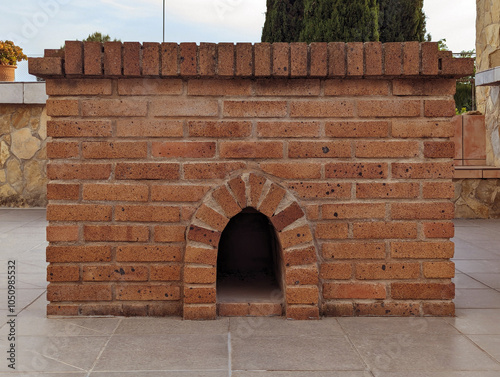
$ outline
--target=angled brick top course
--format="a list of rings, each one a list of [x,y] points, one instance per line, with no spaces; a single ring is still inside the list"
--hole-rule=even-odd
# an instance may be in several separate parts
[[[29,58],[29,72],[35,76],[47,78],[78,78],[187,77],[216,77],[220,78],[243,77],[317,78],[370,77],[436,77],[458,78],[473,74],[474,60],[469,58],[453,58],[450,51],[438,51],[438,45],[434,42],[410,42],[398,43],[363,42],[301,43],[236,43],[202,43],[198,45],[194,43],[170,43],[108,42],[104,43],[94,42],[67,41],[65,50],[45,50],[44,58]]]

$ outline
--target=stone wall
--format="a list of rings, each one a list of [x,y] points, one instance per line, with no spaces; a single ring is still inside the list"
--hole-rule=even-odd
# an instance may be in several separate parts
[[[455,191],[455,218],[500,218],[500,179],[454,179]]]
[[[15,207],[43,207],[47,204],[46,195],[46,158],[47,118],[45,105],[38,104],[0,104],[0,206]]]

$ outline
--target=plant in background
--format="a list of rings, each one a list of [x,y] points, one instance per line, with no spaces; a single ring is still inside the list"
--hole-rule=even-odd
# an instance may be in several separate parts
[[[23,52],[22,48],[16,45],[11,41],[5,40],[7,41],[0,41],[0,65],[4,65],[17,66],[17,62],[24,61],[22,60],[27,60],[27,56]]]

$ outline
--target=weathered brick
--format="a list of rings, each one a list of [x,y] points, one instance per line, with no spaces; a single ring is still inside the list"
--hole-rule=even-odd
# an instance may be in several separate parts
[[[275,184],[272,184],[268,192],[259,205],[258,210],[265,215],[269,217],[273,216],[281,201],[284,197],[286,193],[284,189]]]
[[[415,75],[419,75],[420,71],[420,46],[419,42],[415,41],[408,41],[403,44],[403,74],[406,76]]]
[[[453,257],[454,253],[454,244],[449,241],[445,241],[441,242],[391,242],[391,254],[392,258],[407,259],[448,259]]]
[[[132,79],[128,78],[118,80],[118,94],[126,96],[129,95],[178,95],[182,93],[183,87],[183,82],[179,79],[162,79],[144,78]]]
[[[345,118],[354,116],[354,101],[350,100],[332,99],[326,100],[313,100],[291,101],[290,104],[290,116],[294,118],[300,117],[309,118],[327,118],[336,117]]]
[[[46,250],[46,258],[47,262],[61,263],[82,262],[111,262],[111,246],[48,246]]]
[[[306,43],[298,42],[291,42],[290,45],[290,77],[303,77],[307,76],[308,72],[308,46]]]
[[[147,142],[115,142],[82,142],[82,157],[88,159],[112,159],[135,158],[147,158]]]
[[[286,266],[306,265],[310,264],[315,263],[317,259],[316,255],[316,251],[314,246],[308,246],[310,247],[290,249],[284,250],[283,257],[283,261]]]
[[[181,262],[181,246],[165,245],[124,245],[116,247],[116,261],[119,262]]]
[[[289,189],[294,191],[300,197],[308,199],[313,198],[329,198],[333,199],[346,198],[350,198],[351,194],[351,183],[347,183],[343,182],[339,183],[323,182],[290,182],[288,185]]]
[[[284,117],[287,113],[287,103],[284,101],[254,101],[256,100],[248,101],[244,100],[240,101],[225,100],[223,104],[223,116],[226,117]]]
[[[75,316],[79,315],[79,309],[80,305],[78,304],[61,304],[61,305],[49,303],[47,306],[47,311],[46,313],[48,317],[53,316]]]
[[[248,80],[242,79],[223,80],[221,79],[194,79],[188,81],[187,90],[189,96],[252,96],[252,82]]]
[[[141,76],[141,68],[140,64],[141,60],[141,44],[138,42],[123,42],[123,56],[122,54],[123,62],[123,74],[126,76]]]
[[[82,99],[81,104],[82,116],[87,117],[102,117],[135,116],[146,116],[147,112],[147,103],[145,100],[129,99]]]
[[[196,218],[200,220],[214,229],[222,232],[226,226],[229,220],[227,217],[217,212],[213,209],[209,207],[204,204],[203,203],[196,213]]]
[[[47,185],[47,200],[79,200],[80,185],[78,184],[49,183]]]
[[[364,42],[365,58],[365,76],[378,76],[382,75],[382,43],[378,42]]]
[[[225,214],[227,218],[231,218],[240,212],[242,208],[238,204],[234,197],[230,193],[226,186],[221,186],[212,193],[212,196],[217,202],[221,207]]]
[[[187,235],[187,239],[198,242],[208,245],[216,247],[218,244],[221,234],[220,232],[211,230],[197,226],[191,225],[189,228]]]
[[[362,76],[364,73],[364,50],[362,42],[348,42],[346,50],[347,52],[347,76]]]
[[[84,237],[85,241],[96,242],[103,241],[120,242],[118,241],[131,242],[144,242],[149,240],[149,227],[133,225],[135,226],[119,225],[84,225]]]
[[[419,154],[419,143],[410,141],[357,141],[355,144],[355,156],[363,158],[408,158],[417,157]]]
[[[142,74],[145,76],[159,76],[160,72],[160,44],[153,42],[144,42],[142,52]]]
[[[361,117],[416,117],[420,116],[421,112],[421,104],[419,100],[413,100],[401,99],[393,100],[389,99],[379,100],[367,100],[358,100],[358,115]]]
[[[108,120],[93,121],[85,120],[49,120],[47,123],[47,135],[55,138],[60,137],[108,137],[112,136],[112,123]]]
[[[346,239],[348,236],[348,223],[341,223],[335,222],[333,223],[318,223],[316,226],[316,233],[315,231],[316,238],[323,239]]]
[[[253,47],[251,43],[236,43],[236,59],[235,74],[236,76],[251,77],[253,73]]]
[[[392,198],[403,199],[418,198],[419,194],[419,183],[398,182],[396,183],[356,183],[356,198],[362,199],[379,198]]]
[[[180,202],[196,202],[202,199],[211,187],[207,186],[184,185],[152,185],[151,190],[151,197],[152,201]]]
[[[387,163],[343,163],[330,163],[325,165],[325,176],[328,178],[355,178],[376,179],[387,178],[388,174],[388,167]]]
[[[147,201],[149,189],[147,185],[127,184],[89,184],[83,184],[83,200],[104,201]]]
[[[377,280],[400,279],[417,279],[420,275],[420,264],[412,262],[407,263],[399,262],[391,262],[387,263],[383,262],[378,262],[376,263],[357,263],[355,267],[355,273],[356,279],[363,280]]]
[[[329,80],[325,81],[324,92],[325,96],[368,96],[366,95],[375,96],[389,96],[389,81],[385,80],[359,79],[343,79],[341,80]]]
[[[385,248],[385,244],[382,242],[336,242],[334,243],[326,243],[322,244],[322,254],[325,259],[332,259],[336,260],[343,259],[384,259],[386,255]]]
[[[151,205],[121,205],[119,206],[115,206],[115,215],[114,217],[116,221],[152,222],[178,222],[180,219],[180,211],[179,207]]]
[[[383,47],[384,51],[384,71],[385,75],[394,76],[398,76],[402,74],[402,64],[403,66],[402,52],[403,44],[399,42],[391,42],[387,43],[384,43]]]
[[[351,157],[351,145],[349,141],[290,141],[288,144],[288,158],[332,158]]]
[[[234,138],[250,136],[251,130],[251,122],[247,121],[187,121],[188,132],[190,137],[224,138]]]
[[[353,283],[323,283],[323,295],[325,299],[386,299],[386,286],[382,283],[360,283],[357,282]]]
[[[54,75],[59,76],[63,75],[63,61],[62,57],[44,57],[42,58],[28,58],[28,72],[33,75]]]
[[[329,42],[328,45],[328,75],[331,77],[344,77],[346,74],[346,43],[342,42]]]
[[[378,302],[374,303],[354,303],[354,314],[357,316],[386,316],[411,317],[420,315],[420,305],[417,303],[395,302],[383,302],[379,303]]]
[[[452,262],[425,262],[421,265],[423,265],[423,274],[425,278],[430,279],[443,279],[453,278],[455,275],[455,264]]]
[[[371,219],[369,218],[378,219],[385,219],[385,203],[340,203],[338,204],[326,204],[322,205],[322,215],[323,219]]]
[[[219,154],[221,158],[233,158],[237,159],[246,158],[264,159],[281,158],[283,157],[283,142],[268,142],[260,141],[256,142],[252,141],[223,141],[219,143]]]
[[[49,265],[47,268],[47,282],[74,282],[80,280],[80,271],[79,266],[75,265]]]
[[[343,302],[336,300],[332,302],[325,302],[322,307],[323,315],[331,317],[347,317],[345,316],[352,317],[354,314],[354,307],[353,302]]]
[[[341,262],[343,263],[325,263],[321,264],[320,275],[321,279],[332,280],[347,280],[352,278],[352,273],[353,267],[351,263]]]
[[[284,163],[262,162],[260,165],[261,169],[265,172],[281,178],[298,179],[312,179],[321,177],[321,165],[314,163]]]
[[[180,165],[176,163],[146,162],[148,163],[117,163],[115,170],[115,179],[120,180],[175,180],[179,179],[180,175],[179,171]]]
[[[455,317],[455,304],[452,302],[446,301],[448,302],[425,302],[422,304],[422,308],[424,315],[433,316],[442,316]]]
[[[63,159],[79,157],[79,142],[67,142],[51,141],[46,143],[47,149],[47,158],[52,159]]]
[[[112,216],[112,207],[108,205],[78,204],[49,204],[47,207],[47,220],[52,221],[110,221]]]
[[[417,224],[410,222],[366,222],[362,223],[353,223],[353,234],[355,239],[413,239],[417,238]]]
[[[177,76],[179,71],[178,62],[178,44],[176,43],[165,42],[161,44],[160,54],[161,52],[161,76]]]
[[[327,137],[346,138],[383,138],[388,137],[389,123],[385,121],[370,121],[356,122],[351,121],[347,122],[326,122],[325,127],[325,133]]]
[[[281,242],[281,246],[285,249],[289,247],[306,243],[312,241],[313,237],[309,226],[306,225],[301,227],[281,232],[279,237]]]
[[[259,200],[266,180],[264,177],[253,174],[249,175],[250,196],[250,198],[249,196],[250,202],[247,204],[256,208],[259,203]]]
[[[184,288],[184,303],[190,304],[191,303],[216,303],[216,291],[215,287],[198,287],[188,286]]]
[[[192,263],[209,265],[214,266],[216,265],[217,257],[217,249],[208,249],[190,246],[187,246],[185,251],[184,262],[187,263]]]
[[[300,207],[297,203],[298,202],[294,202],[283,210],[271,218],[271,221],[278,232],[282,231],[286,227],[292,224],[297,220],[303,217],[304,213]]]
[[[47,166],[47,177],[52,180],[102,180],[108,179],[111,173],[111,164],[98,164],[76,163],[72,164],[60,163],[49,163]]]
[[[200,284],[210,284],[216,282],[216,267],[188,266],[185,266],[184,271],[184,282],[189,284],[193,283]]]
[[[75,99],[48,99],[46,102],[46,107],[47,115],[56,117],[61,116],[79,116],[79,101]]]
[[[428,142],[424,142],[424,157],[429,158],[453,158],[455,155],[455,143],[451,141],[449,142],[441,142],[432,141]]]
[[[83,72],[83,43],[79,41],[66,41],[65,44],[65,73],[68,75],[81,75]]]
[[[455,131],[453,122],[447,121],[439,121],[417,120],[393,120],[392,127],[392,136],[402,138],[431,138],[429,137],[437,138],[441,137],[443,138],[452,137]]]
[[[327,43],[323,42],[314,42],[310,44],[310,77],[326,77],[328,72],[328,56]]]
[[[453,178],[454,170],[453,162],[445,162],[441,163],[435,162],[433,163],[392,163],[392,176],[395,178],[420,179],[449,179]]]
[[[186,226],[182,225],[159,225],[154,227],[154,242],[185,242],[186,238],[185,234],[186,232]]]
[[[57,284],[51,283],[47,288],[47,300],[52,302],[69,301],[110,301],[112,298],[112,294],[111,285],[105,284],[106,285],[100,284]]]
[[[230,77],[234,75],[235,61],[234,52],[234,48],[235,48],[233,43],[217,43],[217,54],[218,58],[217,63],[217,76],[225,76]]]
[[[228,184],[240,207],[243,208],[247,207],[246,186],[245,182],[240,178],[242,177],[236,177],[229,181]]]
[[[431,203],[395,203],[391,204],[391,215],[393,219],[423,219],[427,220],[454,219],[454,204],[450,202],[433,202]]]
[[[320,122],[292,122],[272,121],[267,122],[257,122],[257,133],[258,137],[275,138],[285,138],[318,137],[320,134]]]
[[[199,48],[199,59],[198,72],[200,76],[215,76],[216,72],[216,62],[217,64],[216,55],[216,43],[207,43],[201,42]]]
[[[112,95],[112,81],[109,79],[94,79],[90,80],[86,79],[46,79],[46,91],[49,96],[78,96],[83,95],[87,96],[102,95]]]
[[[422,57],[421,64],[422,62],[421,69],[421,73],[424,75],[432,75],[434,76],[438,74],[438,42],[425,42],[421,44],[421,51]]]
[[[212,117],[218,115],[218,105],[217,100],[204,98],[169,98],[168,100],[164,99],[153,99],[150,103],[150,113],[152,116],[165,117],[197,117],[195,116]]]
[[[104,68],[104,74],[107,75],[118,76],[122,75],[122,42],[106,42],[102,45],[104,45],[104,62],[103,60]]]
[[[83,281],[148,281],[149,272],[148,268],[144,266],[109,265],[101,265],[99,266],[83,266],[83,273],[82,275]]]
[[[271,58],[271,43],[256,43],[254,46],[255,70],[255,76],[260,77],[271,76],[271,65],[272,67]]]
[[[453,182],[423,182],[423,199],[453,199],[455,194],[454,190],[454,186]]]
[[[127,284],[125,285],[117,285],[115,289],[116,299],[119,300],[147,301],[174,300],[180,300],[180,289],[178,286],[161,284],[160,285],[144,284]]]
[[[186,320],[208,320],[215,319],[217,315],[215,302],[211,304],[201,305],[184,305],[183,314],[183,318]]]
[[[320,80],[312,79],[297,79],[293,80],[285,79],[277,79],[271,80],[267,79],[265,80],[257,80],[254,85],[255,89],[255,94],[259,96],[316,96],[320,95]]]
[[[452,283],[403,283],[396,282],[391,284],[391,297],[394,299],[419,299],[423,300],[438,299],[453,299],[455,295],[455,285]]]
[[[287,304],[317,304],[318,302],[319,291],[317,286],[313,287],[307,286],[286,286],[286,300]]]
[[[209,158],[215,156],[216,145],[215,142],[200,142],[169,141],[165,142],[152,142],[152,156],[156,157],[173,158],[177,157],[184,158]]]
[[[453,117],[455,114],[455,101],[452,99],[448,100],[424,100],[424,113],[426,117]]]
[[[454,224],[451,222],[425,222],[423,225],[423,231],[426,238],[450,238],[454,237]]]
[[[182,317],[183,313],[182,307],[182,303],[179,301],[163,301],[161,302],[151,302],[147,304],[148,310],[148,316],[153,317],[169,317],[173,316]]]
[[[393,95],[402,96],[447,96],[454,95],[456,90],[455,79],[436,79],[432,80],[426,79],[404,79],[402,80],[393,80]]]
[[[150,281],[181,281],[181,271],[182,269],[180,264],[170,264],[168,265],[152,265],[150,269]]]
[[[102,75],[102,50],[103,48],[101,43],[96,41],[89,41],[83,43],[84,51],[84,75]]]
[[[289,43],[278,42],[271,45],[272,49],[272,75],[276,77],[289,76],[290,74],[289,57],[290,59],[290,47]]]

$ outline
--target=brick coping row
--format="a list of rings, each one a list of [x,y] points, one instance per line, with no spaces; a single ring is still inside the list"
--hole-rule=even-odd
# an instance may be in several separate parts
[[[229,78],[233,77],[328,78],[359,77],[428,77],[433,76],[457,78],[473,74],[474,60],[470,58],[453,58],[451,51],[439,51],[437,42],[396,42],[392,43],[366,42],[297,43],[236,43],[203,43],[199,45],[195,43],[113,42],[100,43],[94,42],[66,41],[65,50],[45,50],[44,58],[29,58],[29,73],[44,78],[80,77],[91,78],[114,77],[209,77]]]

